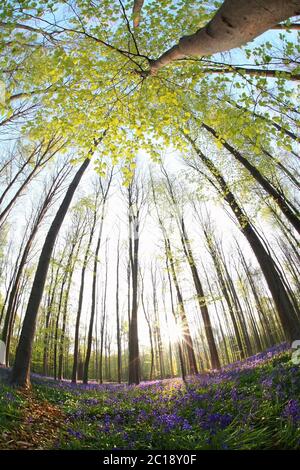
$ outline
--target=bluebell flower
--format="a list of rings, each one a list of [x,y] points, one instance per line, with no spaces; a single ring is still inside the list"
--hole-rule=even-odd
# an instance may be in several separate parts
[[[184,419],[182,426],[182,430],[191,430],[192,428],[192,427],[189,423],[187,419]]]
[[[81,432],[73,430],[74,429],[68,428],[67,431],[70,436],[74,437],[79,440],[81,440],[83,438],[83,434]]]
[[[283,417],[287,418],[289,420],[293,423],[296,424],[300,422],[300,408],[299,403],[296,399],[292,399],[290,400],[289,400],[284,409],[283,413]]]

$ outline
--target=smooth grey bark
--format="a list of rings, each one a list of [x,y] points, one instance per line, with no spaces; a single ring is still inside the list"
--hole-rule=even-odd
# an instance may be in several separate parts
[[[128,380],[129,384],[139,384],[140,380],[140,364],[139,349],[138,326],[138,283],[139,259],[141,211],[145,201],[145,196],[143,189],[142,183],[138,178],[135,174],[127,190],[128,214],[129,244],[129,257],[131,281],[131,306],[129,328],[129,353],[128,376]]]
[[[161,68],[173,61],[184,58],[188,56],[206,56],[221,52],[224,52],[243,45],[279,23],[289,18],[300,14],[300,0],[225,0],[208,24],[201,28],[191,35],[182,37],[177,44],[165,52],[157,59],[150,63],[150,73],[154,74]]]

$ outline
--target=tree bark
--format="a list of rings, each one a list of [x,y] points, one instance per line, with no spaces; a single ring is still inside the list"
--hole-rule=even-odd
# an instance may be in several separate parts
[[[16,276],[13,284],[11,288],[9,298],[4,325],[2,333],[2,339],[6,344],[6,365],[9,366],[8,362],[10,347],[10,341],[13,330],[16,307],[16,301],[20,283],[27,261],[31,249],[35,238],[38,232],[39,228],[45,217],[47,212],[49,209],[57,192],[64,181],[67,174],[62,172],[63,168],[53,180],[47,193],[46,196],[38,209],[30,233],[23,251],[23,253],[18,266]]]
[[[246,214],[239,205],[235,197],[229,188],[223,177],[212,161],[207,157],[203,153],[187,135],[187,139],[191,144],[203,163],[218,183],[222,196],[231,208],[241,231],[248,241],[255,255],[263,273],[267,283],[279,315],[284,332],[288,341],[292,342],[300,337],[300,325],[297,317],[298,315],[284,286],[275,263],[270,255],[265,248],[257,233]]]
[[[201,28],[192,35],[182,37],[177,44],[168,50],[150,64],[150,73],[154,74],[161,68],[173,61],[189,56],[206,56],[240,47],[279,23],[289,18],[300,14],[300,0],[225,0],[208,24]]]
[[[232,74],[247,75],[256,77],[277,78],[284,77],[291,81],[300,81],[300,74],[294,73],[290,70],[276,69],[269,69],[251,68],[232,66],[228,66],[224,65],[223,67],[204,67],[199,69],[199,73],[212,74]]]
[[[16,385],[23,387],[30,387],[30,364],[34,337],[38,312],[43,293],[45,283],[51,257],[56,239],[73,197],[82,177],[90,162],[90,155],[84,161],[74,177],[58,210],[49,230],[45,240],[39,260],[32,287],[25,315],[21,333],[11,377],[11,382]]]
[[[51,273],[50,289],[47,304],[46,310],[45,329],[44,341],[43,356],[43,375],[48,375],[48,368],[49,346],[48,342],[49,338],[49,331],[52,309],[54,302],[55,296],[57,289],[59,278],[60,268],[64,257],[65,249],[61,255],[58,264],[54,280],[52,279],[53,273]]]
[[[116,312],[117,344],[117,377],[118,383],[121,383],[122,373],[122,355],[121,344],[120,327],[120,323],[119,300],[119,280],[120,274],[119,276],[120,262],[120,237],[119,235],[117,246],[117,253],[116,282]]]
[[[229,151],[232,156],[245,167],[256,181],[260,184],[267,194],[271,196],[288,220],[300,235],[300,220],[293,210],[292,211],[288,202],[273,186],[261,173],[256,167],[252,165],[248,159],[244,157],[241,153],[225,140],[226,139],[221,138],[220,140],[224,148]],[[212,135],[217,139],[220,137],[216,131],[205,123],[201,125]]]
[[[135,229],[133,232],[134,241],[133,239],[133,250],[131,256],[131,270],[132,292],[132,300],[130,324],[129,335],[129,375],[128,380],[129,384],[139,384],[140,380],[140,368],[138,336],[138,317],[137,319],[138,311],[138,264],[139,242],[139,223],[136,219],[135,224]]]
[[[141,12],[144,2],[144,0],[134,0],[133,11],[133,24],[136,29],[139,25],[140,21]]]
[[[75,238],[74,243],[74,250],[77,243],[77,247],[74,257],[72,252],[70,259],[68,263],[67,269],[69,269],[68,275],[68,279],[66,287],[64,303],[63,316],[62,330],[60,340],[59,349],[58,372],[58,380],[61,380],[63,377],[63,361],[64,357],[65,341],[67,321],[68,304],[70,293],[73,276],[80,249],[84,234],[84,225],[82,228],[83,229],[81,234],[76,233],[74,237]],[[75,231],[80,232],[80,227],[77,227]],[[76,238],[79,234],[79,239]]]
[[[94,213],[92,225],[84,257],[83,264],[81,271],[81,278],[80,283],[78,304],[77,311],[75,328],[74,341],[73,361],[72,376],[72,383],[76,383],[77,381],[78,368],[79,352],[79,334],[80,324],[82,309],[83,301],[83,297],[85,282],[85,276],[91,245],[94,234],[96,222],[96,210]]]
[[[102,301],[102,308],[100,336],[100,350],[99,371],[99,375],[100,383],[103,383],[103,358],[104,340],[105,338],[105,343],[107,340],[106,335],[104,339],[106,324],[106,309],[107,295],[108,273],[108,261],[107,248],[107,244],[106,244],[105,267],[105,274],[104,289]],[[105,373],[106,377],[107,379],[107,373]],[[106,360],[105,363],[106,365]]]
[[[184,251],[190,267],[195,287],[197,294],[197,299],[203,320],[205,333],[207,342],[209,349],[210,355],[211,365],[213,369],[220,369],[220,362],[217,348],[216,343],[214,337],[213,330],[208,309],[206,302],[202,285],[194,258],[190,242],[187,235],[183,218],[182,217],[181,224],[181,233],[182,231],[181,239]]]
[[[103,223],[104,217],[104,209],[105,205],[103,200],[101,219],[98,238],[94,258],[93,272],[92,289],[92,298],[91,313],[88,334],[86,356],[84,366],[83,379],[83,383],[88,384],[88,378],[89,364],[91,355],[92,345],[92,341],[94,322],[96,307],[96,288],[97,280],[98,264],[99,260],[98,259],[100,247],[102,236]]]
[[[143,202],[142,184],[137,179],[135,174],[128,188],[128,217],[129,239],[129,259],[130,267],[132,292],[131,301],[131,313],[129,325],[129,353],[128,376],[128,384],[139,384],[140,380],[140,363],[139,350],[138,327],[138,283],[139,261],[140,226],[140,212]]]
[[[175,267],[175,261],[171,249],[170,241],[167,239],[167,251],[168,255],[171,274],[174,284],[177,296],[178,305],[179,309],[179,314],[181,321],[182,334],[184,343],[186,345],[188,358],[189,368],[189,372],[193,375],[198,373],[198,369],[194,350],[193,343],[187,318],[184,306],[184,302],[178,281],[176,272]]]
[[[213,333],[213,330],[208,309],[206,302],[202,285],[193,254],[191,244],[185,226],[183,214],[179,212],[178,204],[176,198],[170,179],[165,169],[162,166],[162,171],[166,179],[168,193],[175,208],[175,212],[177,215],[177,222],[180,233],[182,247],[191,271],[197,295],[197,300],[203,320],[206,338],[210,354],[212,368],[217,369],[221,368],[217,349]]]
[[[235,339],[239,350],[239,354],[242,359],[245,357],[244,349],[241,337],[239,326],[237,321],[236,314],[233,307],[232,301],[230,297],[228,287],[222,271],[220,260],[217,253],[214,245],[210,236],[204,226],[203,231],[205,238],[208,250],[212,259],[217,275],[217,277],[220,287],[222,293],[226,302],[229,312],[231,321],[233,326]]]

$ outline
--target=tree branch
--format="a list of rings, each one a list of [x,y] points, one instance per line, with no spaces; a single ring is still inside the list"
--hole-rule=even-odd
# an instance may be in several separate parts
[[[272,27],[271,29],[278,30],[284,30],[282,29],[289,30],[300,30],[300,23],[292,23],[288,24],[278,24]]]
[[[261,34],[293,16],[300,15],[300,0],[224,0],[222,6],[218,9],[213,17],[206,26],[202,27],[192,35],[182,37],[178,43],[164,53],[158,59],[151,61],[149,74],[155,74],[161,68],[173,61],[189,56],[208,56],[216,53],[228,51],[234,48],[239,47],[245,44]]]
[[[140,20],[141,12],[144,2],[144,0],[134,0],[133,11],[133,24],[134,28],[137,28],[139,26]]]

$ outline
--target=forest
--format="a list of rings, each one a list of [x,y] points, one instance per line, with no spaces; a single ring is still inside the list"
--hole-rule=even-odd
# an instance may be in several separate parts
[[[1,0],[0,9],[0,450],[95,450],[100,451],[213,450],[300,450],[300,199],[300,109],[300,0]]]

